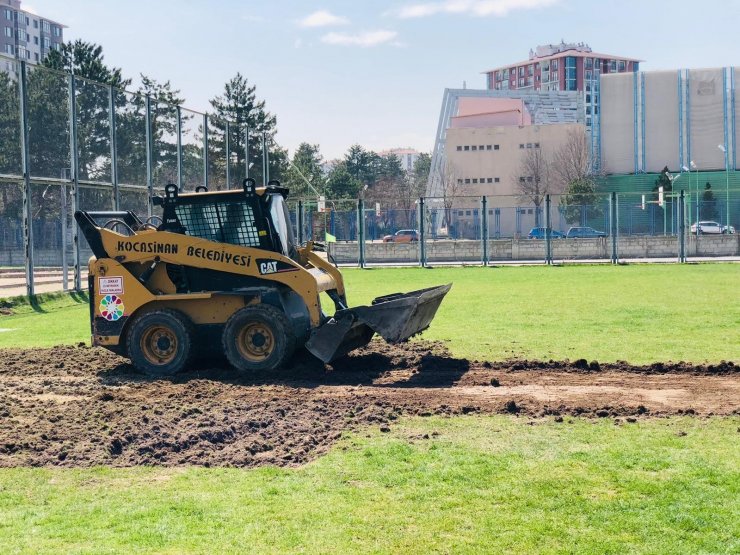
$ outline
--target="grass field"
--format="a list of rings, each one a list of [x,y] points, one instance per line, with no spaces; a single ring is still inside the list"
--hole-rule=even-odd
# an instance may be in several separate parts
[[[388,434],[369,427],[345,436],[329,454],[301,468],[218,469],[186,468],[0,469],[0,553],[108,553],[119,552],[186,553],[238,552],[325,553],[371,552],[390,553],[736,553],[740,551],[740,417],[640,419],[637,423],[616,425],[612,419],[567,418],[562,424],[549,419],[473,415],[453,418],[401,418]],[[425,338],[446,341],[455,354],[475,358],[586,358],[604,361],[622,359],[638,363],[675,359],[698,361],[740,360],[740,265],[665,266],[403,269],[345,270],[351,304],[365,303],[378,295],[450,282],[455,284]],[[1,317],[0,346],[36,347],[90,340],[85,296],[47,296],[32,304],[16,301],[4,304],[16,314]]]
[[[454,284],[425,338],[446,341],[455,355],[490,360],[517,358],[547,359],[584,358],[611,361],[620,359],[635,363],[674,360],[700,361],[740,360],[740,265],[636,265],[617,268],[606,266],[467,268],[344,270],[350,304],[366,303],[378,295],[450,282]],[[29,347],[89,341],[88,309],[84,297],[53,299],[36,307],[20,306],[15,316],[0,316],[0,328],[10,330],[0,333],[0,347],[18,346]]]
[[[130,552],[184,553],[249,552],[322,553],[376,552],[389,553],[732,553],[740,549],[740,452],[737,448],[738,419],[655,419],[617,426],[609,419],[592,422],[581,418],[560,424],[542,420],[529,427],[513,416],[402,419],[389,435],[374,431],[347,437],[326,456],[300,469],[138,469],[48,470],[16,469],[0,471],[0,544],[3,552],[64,552],[87,553]]]

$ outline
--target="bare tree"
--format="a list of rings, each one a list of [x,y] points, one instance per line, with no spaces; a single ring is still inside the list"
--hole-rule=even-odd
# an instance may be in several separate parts
[[[535,213],[536,225],[539,226],[539,217],[542,205],[547,194],[555,193],[551,176],[550,162],[546,153],[542,148],[531,148],[526,150],[526,154],[522,157],[517,175],[513,176],[517,193],[520,200],[533,204],[536,208]]]
[[[442,193],[442,200],[444,209],[443,218],[443,226],[449,231],[452,220],[453,207],[456,199],[460,194],[462,187],[462,179],[459,178],[457,172],[451,163],[448,162],[445,166],[444,170],[440,172],[440,181]]]
[[[568,131],[565,140],[554,153],[552,161],[552,169],[553,179],[560,191],[565,191],[571,183],[577,182],[590,181],[599,174],[594,164],[589,148],[587,136],[584,128],[575,128]]]

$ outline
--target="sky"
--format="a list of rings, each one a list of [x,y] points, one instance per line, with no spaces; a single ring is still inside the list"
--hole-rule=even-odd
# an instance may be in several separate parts
[[[527,59],[530,48],[555,42],[587,42],[596,52],[643,59],[642,70],[740,65],[740,41],[736,40],[740,11],[740,0],[408,0],[315,0],[23,0],[21,7],[67,25],[65,40],[81,39],[103,45],[105,61],[136,81],[141,72],[160,81],[170,80],[186,100],[186,107],[202,112],[210,110],[209,99],[223,92],[224,83],[240,71],[257,89],[257,95],[278,119],[277,141],[292,152],[303,141],[319,145],[325,159],[339,158],[355,142],[375,151],[396,147],[412,147],[426,152],[432,149],[444,88],[486,88],[484,70]]]

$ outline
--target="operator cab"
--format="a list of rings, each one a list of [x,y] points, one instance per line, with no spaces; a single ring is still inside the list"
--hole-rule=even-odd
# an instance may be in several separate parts
[[[270,181],[266,187],[257,188],[253,179],[244,179],[242,190],[208,192],[205,187],[198,187],[195,193],[180,194],[176,185],[166,185],[164,197],[155,197],[154,203],[163,207],[163,221],[158,230],[182,234],[220,243],[224,243],[276,252],[293,259],[297,259],[297,249],[286,200],[289,191],[277,181]]]

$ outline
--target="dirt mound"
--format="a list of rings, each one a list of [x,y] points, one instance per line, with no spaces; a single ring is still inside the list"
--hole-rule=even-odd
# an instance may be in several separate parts
[[[376,340],[370,346],[329,367],[310,358],[297,355],[293,366],[286,371],[245,375],[231,369],[223,362],[204,364],[169,380],[150,380],[135,371],[125,360],[99,348],[64,347],[42,350],[0,350],[0,466],[183,465],[226,466],[297,465],[325,452],[345,430],[371,424],[387,431],[400,415],[507,413],[531,416],[557,415],[626,416],[633,418],[661,414],[731,414],[740,408],[740,383],[737,364],[729,363],[704,367],[678,363],[634,367],[625,363],[601,364],[594,361],[521,361],[489,363],[455,358],[439,343],[417,342],[395,347]]]

